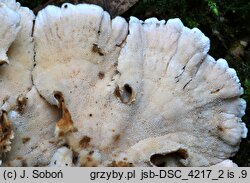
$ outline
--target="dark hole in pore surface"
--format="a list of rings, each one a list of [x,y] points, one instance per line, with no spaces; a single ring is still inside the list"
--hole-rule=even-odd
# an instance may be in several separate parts
[[[155,154],[150,157],[150,162],[156,166],[159,167],[176,167],[174,166],[182,167],[184,166],[181,162],[180,160],[183,159],[187,159],[188,155],[186,150],[184,149],[180,149],[176,151],[171,153],[165,154]]]
[[[119,98],[120,98],[121,101],[126,104],[130,102],[132,99],[132,95],[133,91],[132,87],[128,84],[125,84],[122,89],[121,91],[119,87],[120,86],[117,86],[114,92],[115,96]]]
[[[130,84],[125,84],[124,86],[124,90],[129,94],[131,95],[132,93],[132,88],[128,85]]]

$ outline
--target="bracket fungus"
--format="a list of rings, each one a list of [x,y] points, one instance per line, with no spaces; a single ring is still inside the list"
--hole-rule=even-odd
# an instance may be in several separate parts
[[[0,64],[9,63],[6,53],[11,44],[15,39],[18,32],[19,32],[20,26],[20,15],[11,9],[9,8],[4,4],[0,2],[0,16],[2,29],[1,27],[0,32],[0,37],[1,41],[0,44]]]
[[[12,125],[11,131],[14,135],[14,140],[10,134],[7,140],[3,146],[3,139],[7,137],[0,127],[0,148],[8,145],[7,151],[0,149],[0,153],[5,153],[2,160],[4,166],[188,166],[236,166],[229,158],[235,155],[238,150],[241,139],[246,137],[247,129],[241,118],[245,114],[246,102],[239,97],[244,93],[242,87],[234,69],[230,68],[224,59],[216,60],[208,54],[210,43],[208,38],[197,28],[192,29],[186,28],[178,18],[166,21],[153,18],[141,21],[132,16],[128,24],[122,17],[111,18],[100,6],[84,4],[74,5],[67,3],[61,7],[49,6],[38,12],[36,18],[30,10],[22,7],[13,0],[0,1],[0,17],[3,13],[8,16],[0,22],[7,25],[0,28],[0,59],[7,61],[6,50],[10,61],[9,65],[0,66],[1,87],[0,91],[2,118],[0,126]],[[8,27],[12,28],[5,36],[5,32]]]

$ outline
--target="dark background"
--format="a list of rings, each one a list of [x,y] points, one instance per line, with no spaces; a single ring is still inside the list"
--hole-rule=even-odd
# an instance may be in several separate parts
[[[234,68],[237,72],[245,91],[243,97],[247,102],[249,104],[246,111],[246,115],[243,117],[243,121],[246,122],[248,129],[250,129],[250,53],[250,28],[249,24],[250,20],[250,0],[126,0],[88,0],[84,1],[78,0],[70,0],[66,1],[62,0],[36,0],[32,1],[28,0],[17,0],[22,6],[26,6],[33,10],[36,13],[49,4],[60,5],[66,2],[70,2],[74,4],[85,2],[90,3],[97,4],[101,6],[113,16],[121,15],[128,20],[130,16],[135,16],[143,20],[150,17],[156,17],[160,19],[180,18],[185,25],[190,28],[197,27],[211,40],[211,46],[209,54],[213,56],[215,59],[224,58],[229,62],[229,66]],[[242,140],[240,150],[233,159],[239,166],[250,166],[250,138],[248,134],[248,138]]]

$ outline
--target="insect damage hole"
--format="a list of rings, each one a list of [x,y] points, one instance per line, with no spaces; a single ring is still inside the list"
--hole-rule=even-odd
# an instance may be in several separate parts
[[[64,101],[63,94],[59,91],[55,91],[54,94],[55,99],[57,100],[60,105],[59,108],[61,108],[61,103],[65,102]]]
[[[188,154],[186,150],[184,149],[180,149],[176,151],[166,154],[155,154],[150,157],[150,163],[155,166],[158,167],[182,167],[185,165],[182,162],[182,160],[184,160],[188,158]]]
[[[133,89],[129,84],[125,84],[122,88],[121,90],[119,87],[120,86],[117,86],[114,92],[115,96],[119,98],[122,102],[126,104],[130,104],[135,101],[136,95],[135,91]]]

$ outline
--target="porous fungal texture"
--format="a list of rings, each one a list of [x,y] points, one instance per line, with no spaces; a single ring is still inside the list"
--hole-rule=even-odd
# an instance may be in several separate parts
[[[12,120],[11,122],[8,118],[8,113],[12,110],[17,108],[23,104],[22,99],[31,88],[32,87],[31,72],[33,65],[33,59],[34,55],[33,51],[34,47],[33,40],[32,35],[31,37],[32,31],[33,21],[35,17],[32,11],[27,8],[22,7],[14,1],[4,1],[0,0],[0,25],[1,23],[0,32],[0,61],[8,63],[0,66],[0,115],[1,119],[0,124],[0,160],[2,155],[11,149],[11,143],[10,139],[14,137]],[[15,128],[19,128],[16,125]],[[8,52],[6,56],[7,50]]]
[[[247,128],[241,119],[245,112],[246,102],[239,97],[244,93],[234,69],[230,68],[224,59],[216,60],[208,54],[210,44],[208,39],[198,28],[190,29],[185,27],[179,19],[171,19],[167,21],[152,18],[142,21],[132,16],[128,24],[122,17],[111,18],[100,6],[83,4],[75,5],[65,3],[62,7],[48,6],[39,12],[35,19],[34,27],[32,30],[34,15],[26,8],[14,8],[13,1],[4,1],[13,11],[21,16],[20,30],[16,39],[8,51],[10,64],[1,66],[0,69],[6,69],[0,75],[2,79],[0,94],[2,103],[1,112],[2,119],[0,127],[5,126],[8,119],[10,126],[9,131],[14,133],[14,139],[9,135],[6,141],[4,133],[0,131],[0,147],[8,146],[7,150],[1,152],[6,154],[2,160],[4,166],[139,166],[236,166],[229,159],[238,151],[241,138],[245,138],[247,134]]]
[[[31,87],[33,88],[28,92],[23,100],[23,105],[9,112],[8,117],[14,127],[13,130],[16,137],[12,140],[11,150],[4,159],[4,166],[47,166],[50,162],[52,156],[57,148],[57,143],[54,136],[55,123],[61,118],[56,107],[50,105],[40,96],[35,87]]]
[[[20,28],[20,15],[8,7],[0,1],[0,18],[1,22],[0,37],[1,42],[0,43],[0,64],[9,63],[8,57],[7,57],[6,53],[9,48],[11,44],[15,39],[18,32]]]

